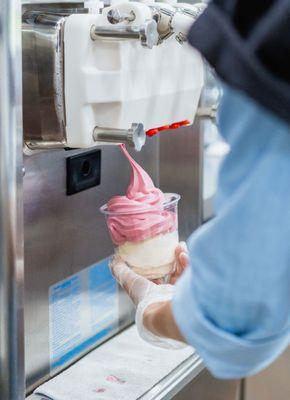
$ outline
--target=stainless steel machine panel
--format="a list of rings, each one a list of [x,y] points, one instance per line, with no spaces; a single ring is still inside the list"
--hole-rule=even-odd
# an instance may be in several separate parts
[[[54,4],[51,10],[38,5],[30,6],[26,5],[23,9],[22,26],[22,48],[23,70],[23,119],[24,139],[29,147],[35,147],[39,146],[46,147],[64,147],[66,142],[66,127],[65,106],[63,73],[64,69],[64,64],[63,33],[66,17],[72,13],[81,12],[87,12],[83,9],[63,7]]]
[[[62,74],[63,66],[63,50],[62,46],[63,38],[63,28],[65,17],[61,15],[40,14],[33,12],[26,12],[23,17],[22,37],[23,49],[23,112],[24,118],[23,122],[24,132],[24,136],[27,143],[43,140],[49,142],[54,141],[60,143],[65,140],[65,121],[64,98],[64,91]],[[41,21],[43,24],[36,24]]]
[[[267,368],[258,374],[252,377],[246,378],[245,389],[245,396],[242,400],[288,400],[290,397],[290,385],[289,381],[290,371],[290,348],[288,347],[278,359],[272,364]]]
[[[71,151],[59,150],[38,153],[25,157],[24,198],[25,252],[25,335],[27,387],[31,388],[48,377],[50,373],[49,356],[49,313],[48,294],[50,286],[109,256],[113,251],[104,218],[98,210],[112,195],[124,193],[128,183],[130,174],[128,162],[116,146],[102,146],[101,185],[70,196],[66,196],[66,157],[80,153],[78,150]],[[146,145],[140,154],[135,153],[134,157],[141,163],[158,184],[158,164],[159,152],[158,139],[154,139]],[[120,304],[119,329],[128,324],[132,321],[131,304],[125,296],[120,292]]]
[[[181,391],[175,397],[174,395],[174,400],[238,400],[244,400],[240,398],[240,380],[219,380],[214,378],[208,371],[204,369],[200,374]]]
[[[181,239],[186,240],[191,233],[202,223],[202,180],[203,150],[203,137],[200,120],[196,119],[194,125],[190,127],[167,132],[160,135],[160,186],[163,191],[175,192],[181,194],[181,199],[179,207],[179,230]]]
[[[0,396],[1,400],[7,399],[19,400],[23,398],[25,386],[24,377],[24,328],[23,307],[24,301],[23,294],[24,274],[23,251],[23,224],[22,171],[22,98],[21,81],[22,77],[21,64],[21,34],[20,30],[21,10],[20,2],[16,0],[2,0],[0,7],[0,154],[0,183],[1,187],[0,198]]]

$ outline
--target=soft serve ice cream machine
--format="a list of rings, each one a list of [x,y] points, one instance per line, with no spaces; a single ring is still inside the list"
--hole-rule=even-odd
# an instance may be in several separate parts
[[[204,8],[203,4],[193,5],[179,3],[172,6],[165,3],[143,3],[131,1],[124,1],[112,6],[86,13],[78,12],[72,14],[58,11],[31,10],[26,12],[23,17],[24,67],[24,120],[25,140],[28,147],[32,149],[43,149],[63,147],[74,148],[86,148],[106,143],[126,143],[140,150],[145,142],[145,133],[153,134],[160,127],[174,127],[193,123],[194,118],[203,82],[203,69],[201,57],[186,45],[186,32]]]
[[[23,174],[25,289],[25,354],[26,384],[28,393],[44,381],[67,367],[98,344],[114,335],[133,321],[134,313],[131,303],[109,274],[108,261],[113,249],[104,218],[98,210],[113,196],[125,193],[130,175],[129,165],[116,144],[124,143],[142,152],[133,152],[134,157],[163,191],[182,194],[179,216],[181,239],[185,238],[199,223],[200,211],[200,162],[201,146],[199,121],[193,124],[203,84],[203,63],[199,54],[189,47],[186,41],[187,30],[204,9],[204,4],[113,1],[109,7],[91,0],[89,9],[78,2],[55,2],[24,1],[22,13],[23,118],[24,136],[24,163]]]

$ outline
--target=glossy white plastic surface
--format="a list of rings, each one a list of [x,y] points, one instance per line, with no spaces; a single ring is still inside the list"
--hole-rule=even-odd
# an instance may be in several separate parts
[[[185,120],[193,122],[203,83],[203,64],[200,55],[186,44],[181,45],[172,37],[152,49],[143,48],[138,40],[106,41],[101,39],[91,40],[90,31],[92,26],[106,26],[115,27],[107,21],[106,14],[111,8],[107,7],[102,14],[75,14],[67,18],[64,37],[65,49],[65,88],[67,144],[71,147],[89,147],[96,144],[93,139],[93,131],[96,126],[103,127],[125,129],[129,128],[133,122],[142,122],[146,130]],[[136,18],[133,24],[138,25],[144,22],[151,17],[150,10],[144,3],[127,2],[117,6],[125,11],[129,7],[134,10]]]

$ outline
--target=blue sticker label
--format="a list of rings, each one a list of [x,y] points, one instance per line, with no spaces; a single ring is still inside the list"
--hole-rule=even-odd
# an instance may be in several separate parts
[[[50,358],[51,368],[55,368],[63,366],[73,358],[82,353],[103,337],[107,336],[111,332],[118,326],[118,287],[115,280],[112,277],[108,265],[109,259],[106,259],[95,265],[91,266],[72,276],[50,287],[49,292],[50,343]]]

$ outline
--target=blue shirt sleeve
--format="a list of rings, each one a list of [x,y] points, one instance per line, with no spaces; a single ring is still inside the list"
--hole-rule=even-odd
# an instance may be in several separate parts
[[[189,239],[190,266],[178,282],[173,302],[173,313],[179,328],[189,344],[195,347],[212,373],[219,378],[238,378],[253,374],[270,364],[288,345],[290,336],[290,131],[289,126],[237,91],[225,87],[223,100],[220,108],[219,123],[221,133],[231,149],[222,165],[219,176],[219,186],[215,205],[216,217],[196,231]]]

